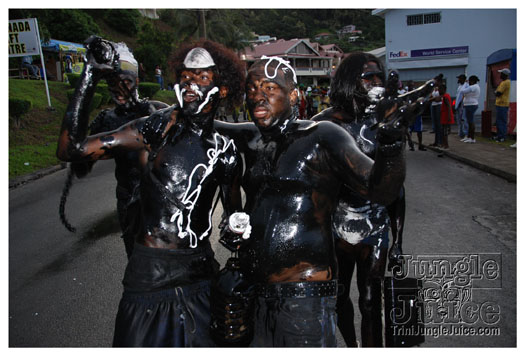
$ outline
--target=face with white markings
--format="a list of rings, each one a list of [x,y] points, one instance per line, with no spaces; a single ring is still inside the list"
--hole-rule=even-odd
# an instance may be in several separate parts
[[[215,101],[219,98],[219,89],[215,84],[216,74],[213,70],[215,64],[209,52],[202,48],[197,47],[188,52],[184,61],[185,70],[180,73],[179,83],[175,85],[175,92],[183,113],[187,116],[192,116],[209,113],[213,110]]]
[[[182,71],[179,84],[176,85],[175,91],[183,112],[185,115],[192,116],[202,113],[208,113],[212,110],[214,101],[219,97],[219,88],[215,86],[214,79],[215,73],[210,69],[190,69]]]

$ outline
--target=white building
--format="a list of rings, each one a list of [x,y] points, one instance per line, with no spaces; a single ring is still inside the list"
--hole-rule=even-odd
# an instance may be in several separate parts
[[[460,74],[479,76],[481,92],[479,108],[476,114],[479,116],[483,110],[491,110],[494,101],[493,88],[497,73],[497,69],[510,66],[512,86],[510,122],[516,114],[516,74],[517,14],[516,9],[376,9],[372,13],[385,19],[386,66],[388,70],[394,69],[399,71],[401,81],[412,80],[418,83],[432,78],[440,73],[444,75],[448,91],[452,97],[456,96],[457,81],[456,77]]]

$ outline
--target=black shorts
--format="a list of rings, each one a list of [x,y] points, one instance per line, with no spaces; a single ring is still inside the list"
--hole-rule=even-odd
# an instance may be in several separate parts
[[[213,256],[213,252],[208,245],[202,248],[183,250],[164,250],[135,245],[133,254],[128,264],[123,282],[124,290],[116,320],[113,347],[209,347],[214,345],[209,335],[210,317],[209,295],[210,291],[210,279],[218,269],[218,265]]]
[[[254,338],[251,347],[337,347],[336,330],[337,323],[336,304],[336,291],[333,296],[311,297],[271,297],[259,296],[256,300]],[[292,283],[282,283],[291,285]]]

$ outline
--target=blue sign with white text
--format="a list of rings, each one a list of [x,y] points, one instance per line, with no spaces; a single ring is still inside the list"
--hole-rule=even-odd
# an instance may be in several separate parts
[[[462,46],[458,47],[438,48],[433,49],[429,49],[411,50],[411,57],[425,57],[434,56],[455,55],[459,55],[468,54],[468,46]]]

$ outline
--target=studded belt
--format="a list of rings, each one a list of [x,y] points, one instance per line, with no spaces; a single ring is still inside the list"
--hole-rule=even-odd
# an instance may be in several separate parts
[[[267,298],[301,298],[316,297],[337,296],[337,280],[330,280],[332,281],[312,282],[294,282],[260,285],[257,289],[257,295]]]

